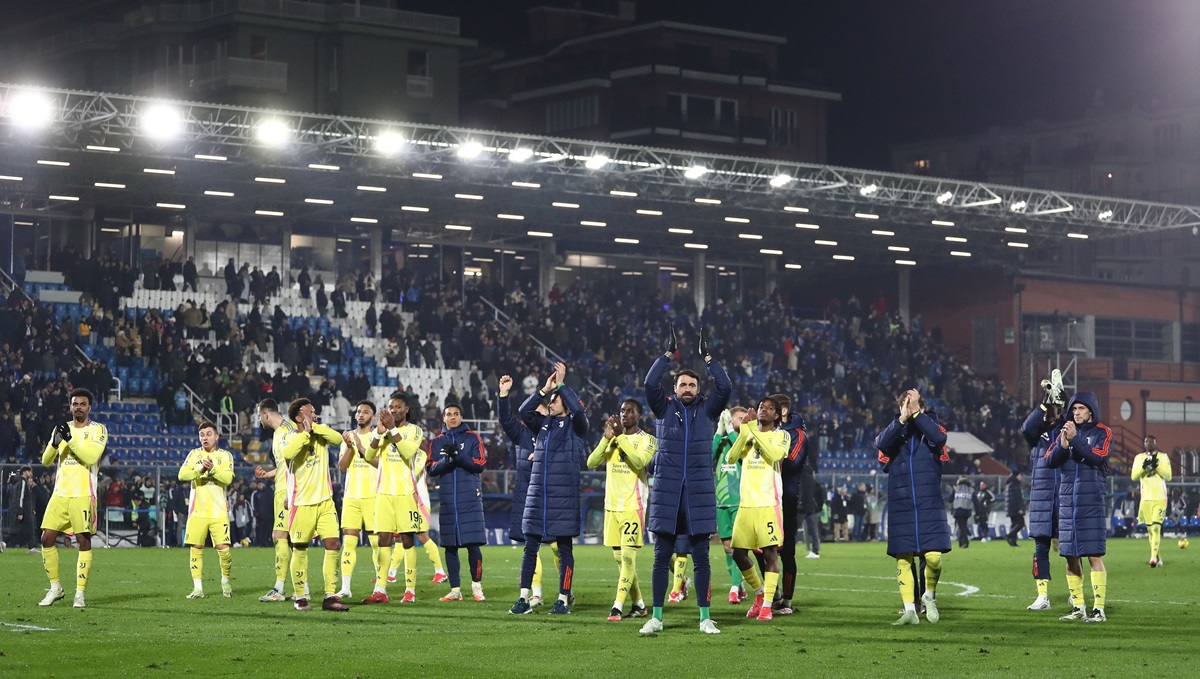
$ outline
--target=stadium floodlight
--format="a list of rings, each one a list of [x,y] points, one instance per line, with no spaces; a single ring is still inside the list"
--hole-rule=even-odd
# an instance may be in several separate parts
[[[950,191],[946,191],[939,194],[936,198],[936,202],[940,205],[945,205],[951,202],[953,198],[953,193]]]
[[[164,104],[152,104],[140,113],[140,123],[143,133],[148,137],[159,140],[166,140],[174,138],[182,134],[186,127],[185,119],[182,111],[177,107]]]
[[[890,237],[895,235],[894,231],[886,230],[872,230],[871,233],[873,235]]]
[[[691,249],[708,250],[708,244],[694,243],[685,243],[684,246],[686,248]]]
[[[916,260],[899,259],[895,259],[895,263],[899,265],[910,266],[916,266]]]
[[[6,103],[3,114],[10,119],[16,127],[30,130],[43,128],[49,125],[55,117],[55,102],[47,95],[38,91],[28,90],[21,90],[12,94]]]
[[[783,255],[783,251],[776,249],[760,249],[760,254],[771,255]]]
[[[706,167],[698,165],[694,165],[686,169],[684,173],[685,178],[695,180],[699,179],[706,175],[710,170]]]
[[[614,242],[622,244],[627,244],[636,245],[640,243],[639,239],[625,238],[614,238]]]
[[[1020,213],[1025,211],[1027,207],[1027,201],[1022,200],[1012,203],[1009,207],[1010,211],[1016,213]]]
[[[797,270],[802,269],[802,265],[797,263],[787,263],[784,265],[786,269],[795,269]]]
[[[771,178],[769,182],[772,187],[779,188],[791,183],[794,179],[790,175],[784,174],[778,174]]]
[[[383,132],[376,137],[374,146],[377,151],[384,155],[393,155],[399,153],[404,147],[405,139],[401,134],[393,132]]]
[[[945,236],[945,242],[964,243],[968,242],[967,238],[963,237],[951,236]]]
[[[1070,232],[1066,234],[1068,238],[1077,239],[1088,239],[1088,234],[1084,233],[1074,232]]]
[[[764,236],[757,234],[743,233],[739,233],[738,236],[740,239],[751,240],[762,240]]]
[[[510,162],[521,163],[525,162],[531,159],[533,155],[533,150],[526,147],[518,147],[513,149],[509,152],[508,157]]]
[[[818,239],[819,240],[814,240],[814,244],[833,247],[838,245],[837,241],[830,240],[826,240]]]
[[[1022,242],[1011,241],[1007,243],[1009,247],[1020,248],[1028,248],[1030,244]]]
[[[466,160],[471,160],[480,156],[484,150],[482,144],[476,141],[468,141],[458,147],[456,152],[459,158]]]
[[[859,190],[860,195],[864,197],[869,197],[875,195],[878,191],[879,186],[873,183],[862,187]]]
[[[1024,234],[1028,232],[1026,228],[1018,227],[1008,226],[1010,227],[1005,227],[1004,231],[1011,233]]]
[[[888,246],[888,251],[899,252],[909,252],[910,248],[906,246]]]
[[[585,163],[585,168],[592,170],[598,170],[602,168],[610,162],[610,158],[605,155],[601,154],[596,154],[587,159]]]
[[[966,251],[951,251],[950,254],[957,257],[971,257],[971,253]]]
[[[291,131],[285,123],[277,119],[266,119],[259,122],[255,129],[255,135],[257,140],[267,145],[276,147],[281,146],[287,142],[291,135]]]
[[[1112,219],[1114,212],[1110,209],[1101,212],[1097,215],[1097,219],[1101,221],[1108,221]]]
[[[955,226],[955,222],[947,220],[931,220],[931,224],[936,226],[940,226],[951,227]]]
[[[691,235],[695,232],[692,229],[674,227],[668,228],[668,232],[674,234],[687,235]]]

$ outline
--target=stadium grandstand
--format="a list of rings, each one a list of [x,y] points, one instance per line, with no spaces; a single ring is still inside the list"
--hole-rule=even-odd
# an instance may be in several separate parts
[[[195,422],[213,418],[243,471],[268,459],[270,435],[260,430],[252,408],[261,398],[311,397],[331,426],[348,426],[351,404],[404,391],[418,420],[435,436],[443,404],[455,402],[492,448],[484,491],[499,504],[509,491],[511,455],[494,419],[496,381],[508,373],[530,394],[561,359],[594,424],[616,411],[621,398],[642,397],[642,381],[672,322],[692,344],[703,326],[735,383],[734,401],[748,405],[771,391],[792,394],[814,438],[826,487],[875,481],[874,434],[893,414],[895,393],[910,385],[926,393],[945,426],[988,452],[956,455],[954,472],[1003,476],[1028,455],[1017,429],[1044,372],[1063,367],[1070,385],[1100,392],[1117,437],[1119,463],[1132,458],[1150,421],[1184,473],[1196,474],[1195,435],[1182,421],[1152,419],[1188,395],[1200,366],[1194,291],[1143,289],[1083,279],[1082,264],[1099,242],[1200,225],[1195,208],[859,170],[416,124],[0,85],[0,192],[9,229],[38,236],[5,259],[3,458],[15,464],[36,462],[55,422],[62,421],[68,387],[86,385],[100,396],[93,415],[111,428],[105,476],[168,477],[195,444]],[[1133,316],[1160,329],[1155,345],[1124,356],[1103,348],[1125,337],[1106,320]],[[599,491],[599,476],[589,477],[585,492]]]

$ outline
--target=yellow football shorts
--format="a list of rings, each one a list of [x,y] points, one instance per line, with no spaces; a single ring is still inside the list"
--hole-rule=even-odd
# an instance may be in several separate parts
[[[1166,505],[1166,501],[1162,500],[1141,500],[1139,506],[1139,510],[1137,519],[1139,524],[1149,525],[1154,524],[1162,524],[1165,518]]]
[[[376,530],[381,533],[421,533],[429,530],[428,515],[418,503],[416,492],[405,495],[390,495],[380,494],[376,496],[375,515]]]
[[[369,532],[375,532],[376,522],[376,498],[343,498],[341,525],[342,530],[363,530],[365,525],[365,530]]]
[[[206,518],[189,516],[186,525],[184,542],[188,545],[204,547],[206,538],[211,537],[213,546],[231,544],[230,533],[230,524],[228,518]]]
[[[733,548],[748,549],[757,549],[781,545],[783,534],[781,513],[779,507],[740,507],[734,522],[731,544]]]
[[[92,534],[96,532],[97,522],[97,515],[95,498],[89,496],[73,497],[52,496],[48,503],[42,523],[41,528],[61,533],[80,534]]]
[[[636,510],[627,510],[625,511],[606,511],[603,535],[603,544],[608,547],[643,547],[644,519],[642,513]]]
[[[289,540],[294,544],[307,544],[316,534],[323,539],[340,538],[336,509],[332,499],[326,499],[318,504],[293,506],[288,511],[288,526]]]

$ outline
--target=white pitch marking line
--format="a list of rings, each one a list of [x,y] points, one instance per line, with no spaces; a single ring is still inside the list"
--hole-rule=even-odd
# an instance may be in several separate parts
[[[949,584],[970,589],[958,594],[958,596],[974,595],[987,598],[1010,599],[1023,599],[1028,597],[1017,595],[1011,595],[979,593],[979,588],[968,585],[941,580],[938,584]],[[1197,602],[1175,601],[1162,601],[1128,600],[1109,598],[1106,600],[1115,603],[1124,603],[1129,604],[1195,606]],[[807,573],[807,577],[827,577],[868,579],[893,581],[895,577],[843,574],[821,573]],[[863,589],[805,587],[798,584],[797,588],[803,589],[852,592],[859,593],[890,593],[890,591],[867,590]]]
[[[27,631],[48,632],[59,631],[57,628],[47,628],[35,626],[3,622],[0,622],[0,626],[15,628],[9,631],[16,632]]]

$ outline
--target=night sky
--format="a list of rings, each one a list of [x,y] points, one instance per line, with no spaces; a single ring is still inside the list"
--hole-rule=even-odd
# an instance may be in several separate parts
[[[830,106],[830,163],[887,170],[891,143],[980,131],[995,125],[1014,125],[1034,119],[1055,120],[1081,116],[1102,90],[1104,104],[1117,111],[1200,94],[1200,0],[741,0],[737,2],[682,0],[640,0],[637,12],[641,20],[667,19],[784,36],[790,41],[784,53],[784,82],[822,86],[843,93],[844,101]],[[464,35],[490,45],[525,34],[525,10],[547,0],[394,0],[395,7],[460,16]],[[44,12],[44,0],[8,0],[5,14],[15,19],[31,12]],[[85,0],[61,0],[57,6],[87,4]]]

